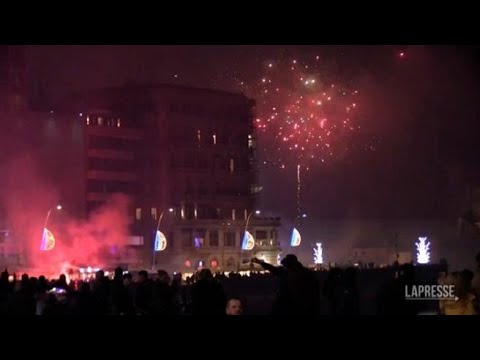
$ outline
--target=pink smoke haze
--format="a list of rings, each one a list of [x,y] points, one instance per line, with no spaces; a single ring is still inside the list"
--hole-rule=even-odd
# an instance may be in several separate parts
[[[124,194],[115,194],[102,206],[92,213],[88,219],[79,219],[78,214],[69,212],[68,204],[62,203],[61,198],[65,198],[53,184],[53,176],[39,166],[34,154],[29,153],[12,158],[1,165],[4,175],[1,183],[3,190],[0,194],[0,200],[5,208],[7,224],[14,234],[14,251],[21,254],[21,261],[19,266],[10,265],[10,270],[25,271],[32,275],[57,276],[72,266],[102,268],[110,268],[135,258],[135,254],[127,251],[126,245],[128,240],[130,220],[128,214],[130,199]],[[55,248],[50,251],[41,251],[40,246],[45,218],[49,209],[53,209],[48,222],[48,228],[56,238]],[[62,210],[55,209],[57,204],[63,204]],[[71,187],[68,191],[82,191]]]

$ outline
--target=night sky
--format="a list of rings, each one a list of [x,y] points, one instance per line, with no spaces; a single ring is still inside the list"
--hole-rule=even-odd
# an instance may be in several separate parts
[[[53,103],[69,92],[104,86],[119,85],[126,81],[171,83],[244,92],[259,103],[259,117],[265,117],[258,86],[270,64],[294,61],[306,63],[316,60],[322,76],[351,90],[358,90],[358,107],[353,120],[359,127],[348,137],[349,151],[324,163],[312,162],[309,171],[303,174],[303,192],[302,211],[308,214],[308,221],[324,218],[432,218],[452,215],[459,211],[463,186],[478,176],[474,156],[478,147],[479,120],[478,49],[469,47],[398,46],[147,46],[32,46],[29,50],[31,89],[34,98],[40,83]],[[260,207],[284,218],[286,223],[293,222],[296,212],[296,171],[294,165],[282,169],[269,163],[274,154],[259,149],[260,163],[267,162],[260,170],[260,179],[263,186]],[[268,130],[259,139],[274,143],[276,135]]]

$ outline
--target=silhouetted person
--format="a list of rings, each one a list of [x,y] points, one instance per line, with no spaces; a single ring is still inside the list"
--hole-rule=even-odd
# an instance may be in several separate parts
[[[138,282],[136,287],[135,296],[135,305],[137,314],[148,314],[152,296],[152,284],[148,276],[147,271],[143,270],[138,273]]]
[[[129,272],[123,275],[123,286],[121,298],[121,314],[126,315],[134,315],[135,313],[134,303],[135,295],[135,290],[134,285],[132,280],[132,276]]]
[[[471,288],[472,293],[476,296],[476,306],[477,312],[480,312],[480,251],[476,256],[476,267],[472,281]]]
[[[350,315],[359,315],[359,297],[358,290],[356,284],[356,274],[357,270],[352,267],[345,269],[344,276],[344,293],[342,315],[352,316]]]
[[[343,272],[341,268],[334,267],[328,272],[327,277],[323,286],[323,293],[327,301],[328,309],[327,313],[331,315],[341,315],[344,308],[345,290],[343,282]]]
[[[165,270],[158,270],[158,275],[156,280],[153,286],[152,303],[151,307],[153,315],[172,315],[175,313],[174,304],[174,293],[172,288],[170,284],[170,278],[168,274]]]
[[[97,303],[92,293],[89,283],[83,282],[80,286],[78,294],[76,301],[76,314],[81,316],[96,315],[101,315],[100,311],[97,305]]]
[[[48,293],[47,296],[46,304],[43,315],[50,316],[63,316],[68,315],[68,312],[66,298],[63,296],[60,297],[54,293]]]
[[[279,315],[318,315],[320,306],[320,293],[318,283],[313,272],[303,266],[298,260],[296,256],[292,254],[288,254],[281,262],[282,266],[277,267],[255,258],[252,261],[259,264],[264,268],[280,278],[280,285],[274,305],[273,313]]]
[[[9,274],[7,270],[4,270],[0,275],[0,315],[8,313],[7,312],[7,304],[11,290],[11,285],[9,282],[8,277],[9,279]]]
[[[417,284],[414,278],[414,268],[413,264],[403,264],[400,268],[399,272],[396,274],[396,278],[385,286],[382,290],[379,301],[379,313],[386,315],[417,315],[419,308],[419,301],[411,301],[407,300],[405,295],[406,287],[411,295],[413,286]]]
[[[214,279],[210,270],[208,269],[202,269],[198,274],[198,281],[192,285],[191,293],[192,303],[192,315],[225,315],[226,297],[222,285]]]
[[[108,310],[109,300],[109,279],[104,276],[104,270],[98,270],[95,275],[95,280],[92,286],[92,292],[97,304],[97,313],[103,315],[107,314]]]
[[[44,290],[42,291],[47,291],[48,289],[48,283],[45,277],[46,276],[41,275],[38,280],[37,284],[37,288],[39,291]]]
[[[61,274],[59,278],[55,283],[54,287],[66,290],[68,293],[70,290],[70,288],[68,284],[67,285],[66,275],[62,274]]]
[[[123,312],[122,309],[122,299],[124,287],[123,282],[123,269],[120,267],[116,267],[114,274],[114,278],[110,285],[110,305],[111,313],[117,315]]]

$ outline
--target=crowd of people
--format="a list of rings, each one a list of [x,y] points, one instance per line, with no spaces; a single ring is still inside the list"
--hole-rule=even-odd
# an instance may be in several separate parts
[[[255,258],[251,261],[261,266],[268,274],[253,274],[247,278],[231,272],[228,277],[223,274],[214,274],[208,269],[202,269],[187,283],[183,282],[180,274],[174,274],[172,278],[165,270],[159,270],[154,278],[143,269],[135,277],[121,268],[115,269],[113,279],[108,278],[101,269],[91,281],[68,281],[65,275],[50,281],[43,276],[36,278],[23,274],[20,279],[9,280],[9,274],[6,269],[0,276],[0,315],[200,315],[243,315],[246,303],[244,295],[250,291],[261,293],[263,303],[271,295],[270,313],[274,315],[290,315],[313,316],[322,314],[345,315],[360,315],[360,294],[357,278],[357,268],[341,269],[336,267],[324,273],[319,281],[319,273],[304,267],[295,256],[290,254],[283,259],[280,266],[274,266]],[[437,305],[437,313],[447,315],[461,314],[466,315],[478,314],[480,287],[480,253],[477,257],[478,266],[475,272],[467,270],[449,275],[445,268],[439,273],[438,284],[454,284],[457,300],[440,300]],[[419,302],[406,301],[404,287],[416,285],[415,267],[409,263],[398,268],[393,279],[383,285],[374,300],[377,304],[376,313],[388,315],[414,315],[420,313]],[[275,284],[271,288],[264,284]]]

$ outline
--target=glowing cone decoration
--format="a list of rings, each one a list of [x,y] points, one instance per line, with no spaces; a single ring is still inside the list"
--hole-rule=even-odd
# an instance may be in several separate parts
[[[41,245],[40,248],[41,251],[50,251],[54,249],[55,245],[55,238],[51,231],[50,231],[46,228],[44,228]]]
[[[250,232],[246,231],[245,232],[242,243],[242,250],[251,250],[253,249],[255,245],[255,241],[254,238]]]
[[[291,240],[291,244],[289,244],[293,247],[296,247],[300,245],[301,241],[301,237],[299,232],[295,227],[292,232]]]
[[[167,240],[164,234],[158,230],[157,230],[155,239],[154,250],[157,251],[163,251],[166,249],[167,245]]]

